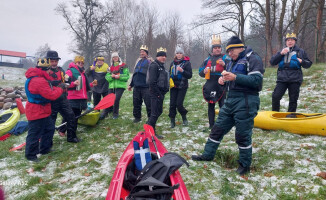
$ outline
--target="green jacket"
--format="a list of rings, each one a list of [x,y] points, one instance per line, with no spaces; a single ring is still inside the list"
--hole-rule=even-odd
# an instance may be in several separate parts
[[[127,87],[127,82],[129,78],[130,74],[128,67],[123,62],[123,65],[119,65],[119,70],[112,70],[112,69],[117,67],[111,66],[110,65],[110,70],[108,70],[108,72],[105,77],[106,79],[109,83],[109,89],[113,89],[120,88],[126,89]],[[120,73],[120,78],[118,79],[112,78],[112,74],[117,74]]]

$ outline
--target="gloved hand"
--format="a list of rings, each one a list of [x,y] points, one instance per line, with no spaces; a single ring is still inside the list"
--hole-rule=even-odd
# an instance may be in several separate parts
[[[65,92],[68,86],[64,83],[60,83],[57,87],[58,87],[62,88],[64,92]]]

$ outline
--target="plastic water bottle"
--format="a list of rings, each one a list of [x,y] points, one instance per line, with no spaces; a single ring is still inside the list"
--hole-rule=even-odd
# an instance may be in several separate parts
[[[87,103],[87,108],[88,110],[94,108],[94,105],[90,102]]]

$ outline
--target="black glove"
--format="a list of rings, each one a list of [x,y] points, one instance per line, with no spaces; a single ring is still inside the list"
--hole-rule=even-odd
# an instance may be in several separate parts
[[[67,91],[66,90],[68,86],[64,83],[60,83],[57,87],[59,87],[63,89],[63,91]]]

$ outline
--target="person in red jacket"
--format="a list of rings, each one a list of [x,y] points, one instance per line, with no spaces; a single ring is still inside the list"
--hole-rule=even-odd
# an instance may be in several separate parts
[[[38,162],[37,154],[47,154],[51,151],[52,143],[53,136],[55,128],[52,120],[50,116],[51,114],[51,101],[53,101],[60,97],[63,92],[64,85],[58,85],[61,87],[56,87],[52,86],[49,80],[50,67],[49,60],[45,59],[39,59],[36,68],[30,68],[26,71],[25,75],[27,79],[25,85],[25,89],[28,100],[26,104],[26,116],[28,120],[28,128],[29,126],[28,134],[26,138],[26,142],[25,157],[29,160],[34,162]]]
[[[82,56],[76,56],[74,60],[74,62],[71,62],[67,71],[65,77],[66,81],[70,82],[70,85],[68,89],[68,97],[67,97],[70,104],[75,115],[75,116],[79,116],[83,110],[87,109],[87,98],[88,100],[87,92],[90,91],[90,88],[97,85],[97,84],[96,80],[90,83],[85,75],[84,62],[84,57]],[[77,124],[77,119],[76,122]]]

